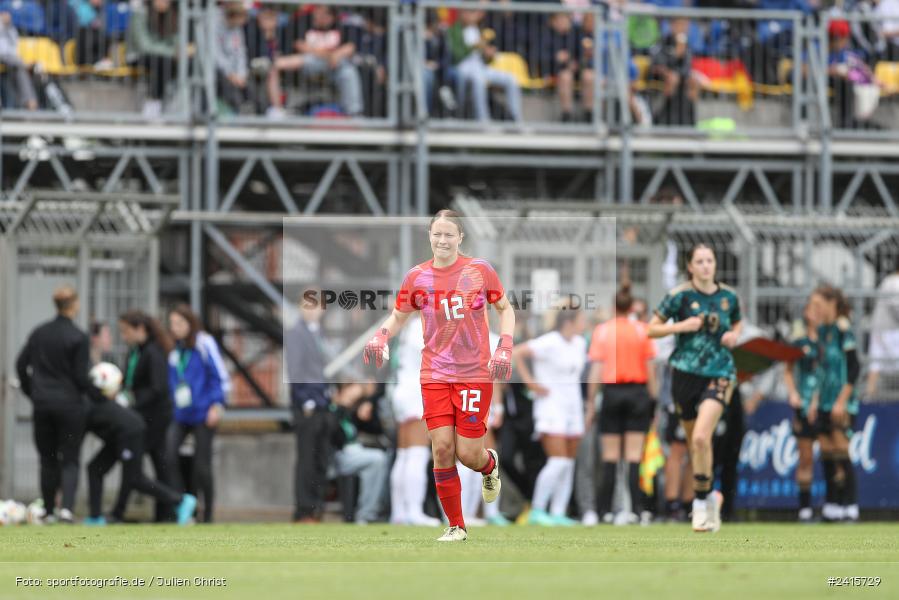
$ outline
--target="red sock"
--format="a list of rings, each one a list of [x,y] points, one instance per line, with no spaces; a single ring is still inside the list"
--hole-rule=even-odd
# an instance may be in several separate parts
[[[444,511],[449,521],[450,526],[458,526],[464,529],[465,525],[462,512],[461,497],[461,482],[456,467],[448,468],[434,468],[434,475],[437,493]]]
[[[488,459],[487,463],[479,470],[480,473],[485,474],[490,474],[494,469],[496,465],[496,462],[492,453],[487,451]]]

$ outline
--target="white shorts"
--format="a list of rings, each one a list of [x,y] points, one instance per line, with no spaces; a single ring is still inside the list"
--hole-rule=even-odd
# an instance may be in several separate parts
[[[537,399],[534,404],[535,432],[541,434],[556,435],[570,437],[579,437],[583,435],[585,430],[584,415],[584,410],[580,402],[569,402],[561,403],[543,399]]]
[[[899,330],[888,330],[884,331],[871,333],[869,350],[870,368],[870,372],[899,372]]]
[[[408,383],[403,383],[396,385],[393,390],[392,401],[392,406],[394,417],[397,423],[402,423],[414,420],[421,420],[423,416],[423,403],[420,383],[416,380],[414,384]]]

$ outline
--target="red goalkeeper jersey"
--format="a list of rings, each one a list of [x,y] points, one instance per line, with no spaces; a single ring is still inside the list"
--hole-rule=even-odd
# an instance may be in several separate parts
[[[486,260],[461,255],[452,266],[443,268],[433,267],[433,259],[412,268],[406,275],[394,307],[401,312],[421,311],[424,343],[420,379],[421,383],[436,382],[463,382],[490,381],[486,365],[491,357],[486,305],[495,303],[504,296],[504,290],[496,272]]]

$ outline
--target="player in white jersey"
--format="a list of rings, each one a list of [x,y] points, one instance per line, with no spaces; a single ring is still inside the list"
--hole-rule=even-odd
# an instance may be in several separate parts
[[[582,310],[563,308],[557,312],[554,330],[539,337],[514,347],[513,360],[523,381],[535,399],[534,405],[535,431],[540,437],[547,459],[537,478],[529,518],[529,523],[541,525],[572,525],[577,523],[565,515],[573,488],[575,461],[578,445],[585,428],[585,410],[581,382],[587,359],[587,342],[583,335],[586,328],[586,317]],[[533,363],[533,375],[526,363],[526,358]]]
[[[392,406],[397,428],[397,450],[390,477],[391,497],[391,523],[413,525],[436,526],[440,524],[440,520],[427,515],[422,511],[427,489],[428,463],[431,456],[431,447],[423,417],[423,405],[420,382],[421,357],[424,346],[421,319],[411,317],[400,335],[400,343],[397,359],[396,384],[392,391]]]

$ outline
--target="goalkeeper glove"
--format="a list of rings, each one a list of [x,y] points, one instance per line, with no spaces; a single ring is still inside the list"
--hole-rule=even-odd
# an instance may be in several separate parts
[[[492,380],[497,380],[508,381],[511,377],[512,367],[511,362],[512,348],[513,344],[511,335],[503,335],[497,348],[488,364],[488,369],[489,375]]]
[[[380,368],[385,360],[389,360],[388,331],[385,327],[378,332],[367,342],[363,352],[363,362],[367,365],[374,361],[375,367]]]

